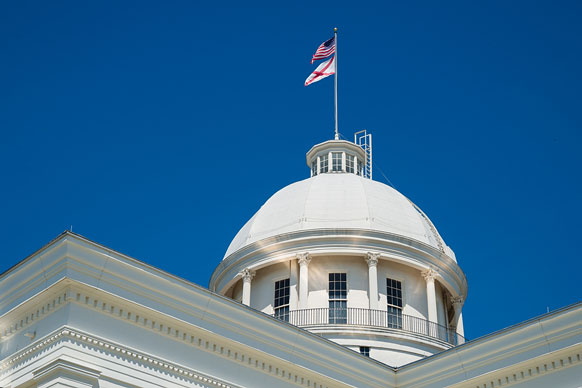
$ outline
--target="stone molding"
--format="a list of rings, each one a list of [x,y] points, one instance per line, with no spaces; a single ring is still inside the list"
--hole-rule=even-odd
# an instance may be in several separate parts
[[[277,262],[285,261],[297,258],[296,252],[309,244],[309,253],[320,255],[334,254],[345,255],[364,256],[369,252],[382,252],[382,258],[412,267],[421,268],[433,268],[438,269],[441,283],[452,295],[467,295],[467,283],[466,278],[456,261],[439,250],[427,244],[398,235],[370,230],[332,229],[319,229],[282,234],[274,238],[268,238],[249,245],[235,252],[221,262],[216,268],[211,277],[209,284],[210,289],[219,293],[229,288],[233,283],[237,274],[244,268],[250,266],[258,268]]]
[[[538,357],[513,365],[486,373],[482,375],[449,386],[450,388],[477,387],[487,388],[508,387],[517,384],[523,384],[545,375],[576,366],[582,366],[582,344]]]
[[[212,385],[223,388],[231,388],[238,387],[212,377],[170,362],[155,357],[91,335],[75,329],[65,327],[28,348],[23,350],[1,364],[0,376],[3,377],[11,372],[9,368],[12,366],[19,368],[25,361],[35,358],[36,354],[49,346],[53,346],[58,343],[70,341],[77,342],[92,346],[108,354],[113,354],[123,359],[130,360],[138,364],[145,365],[152,369],[162,371],[176,377],[185,378],[189,378],[190,380]],[[37,371],[33,372],[35,380],[41,378],[44,373],[56,368],[65,368],[72,371],[79,372],[96,379],[102,375],[102,372],[87,368],[75,366],[71,363],[58,360],[44,367],[42,367]]]
[[[101,374],[101,371],[86,367],[70,361],[61,359],[57,359],[43,366],[32,372],[34,381],[40,386],[43,384],[50,384],[50,386],[57,385],[54,380],[61,379],[69,380],[68,383],[72,380],[74,385],[85,387],[89,386],[96,387],[98,386],[98,380]]]
[[[372,267],[377,266],[378,261],[380,257],[380,253],[374,253],[368,252],[366,257],[365,259],[366,263],[367,261],[368,267]]]
[[[67,286],[69,282],[62,280],[58,285],[52,286],[57,288],[51,296],[42,301],[42,304],[37,304],[31,308],[26,308],[25,312],[13,313],[9,313],[3,316],[1,320],[0,333],[0,341],[20,332],[35,323],[39,320],[65,306],[71,295],[70,287]],[[32,336],[31,340],[35,339]]]

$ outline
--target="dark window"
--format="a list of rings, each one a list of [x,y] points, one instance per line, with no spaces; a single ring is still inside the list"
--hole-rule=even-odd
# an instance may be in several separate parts
[[[402,329],[402,311],[403,307],[402,298],[402,286],[401,282],[396,280],[387,278],[386,280],[387,286],[387,319],[388,327]]]
[[[365,356],[370,357],[370,347],[364,346],[360,346],[360,353]]]
[[[275,282],[274,305],[274,316],[277,318],[289,322],[289,278]]]
[[[312,169],[312,176],[316,176],[318,174],[317,167],[317,160],[313,160],[311,165]]]
[[[346,273],[329,273],[329,323],[342,324],[347,324],[347,278]]]

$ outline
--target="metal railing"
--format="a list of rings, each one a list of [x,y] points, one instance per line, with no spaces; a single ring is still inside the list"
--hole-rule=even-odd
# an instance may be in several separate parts
[[[376,327],[399,330],[412,333],[424,335],[444,341],[453,345],[457,345],[465,342],[464,337],[456,333],[454,329],[420,318],[403,314],[395,314],[382,310],[375,310],[360,308],[315,308],[311,309],[306,309],[289,311],[289,315],[285,315],[278,318],[300,327],[323,325],[348,325]]]

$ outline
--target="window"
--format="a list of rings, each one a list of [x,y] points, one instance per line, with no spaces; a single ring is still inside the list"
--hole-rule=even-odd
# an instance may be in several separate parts
[[[362,167],[363,169],[362,162],[360,160],[357,160],[357,175],[362,175]]]
[[[342,170],[342,153],[340,152],[332,152],[332,171],[337,172],[343,171]]]
[[[343,324],[347,324],[347,280],[346,273],[329,273],[329,323]]]
[[[387,286],[387,323],[389,328],[393,328],[402,329],[402,310],[403,306],[402,301],[402,283],[396,280],[387,278],[386,280]]]
[[[364,355],[365,356],[370,357],[370,347],[364,346],[360,346],[360,354]]]
[[[346,172],[350,173],[354,173],[354,155],[351,155],[347,154],[346,157]]]
[[[316,159],[312,161],[311,166],[312,172],[312,176],[316,176],[318,174],[317,167],[317,159]]]
[[[274,303],[274,317],[287,322],[289,321],[289,278],[275,282]]]
[[[325,155],[320,156],[320,173],[327,173],[328,171],[328,156],[327,154]]]

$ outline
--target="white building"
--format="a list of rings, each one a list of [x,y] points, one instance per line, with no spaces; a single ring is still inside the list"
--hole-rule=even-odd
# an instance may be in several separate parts
[[[333,140],[315,146],[306,154],[312,177],[286,187],[274,194],[237,234],[212,276],[209,290],[162,271],[68,231],[0,276],[0,387],[292,387],[582,387],[582,304],[576,304],[470,342],[464,342],[461,308],[467,293],[466,279],[451,249],[447,246],[428,217],[408,199],[394,189],[365,177],[367,154],[355,143]]]

